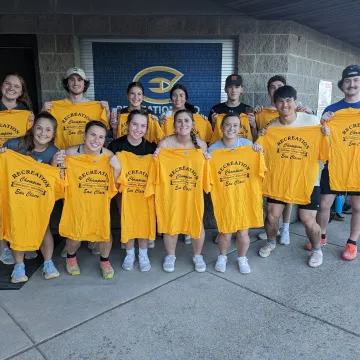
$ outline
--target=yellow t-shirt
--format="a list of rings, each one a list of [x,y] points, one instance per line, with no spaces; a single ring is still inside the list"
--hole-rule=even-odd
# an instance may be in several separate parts
[[[151,115],[148,115],[148,128],[145,137],[146,140],[153,143],[157,143],[164,138],[164,134],[160,126],[158,121],[152,118]],[[118,121],[117,138],[121,137],[128,134],[128,129],[127,120],[129,113],[118,114]]]
[[[26,132],[33,124],[29,121],[29,117],[31,114],[31,112],[26,110],[6,110],[4,111],[0,111],[0,147],[2,147],[5,142],[10,139],[23,136]]]
[[[272,120],[279,117],[279,114],[277,110],[265,108],[261,112],[257,113],[255,118],[256,120],[257,129],[260,130],[261,130],[268,125],[271,121]]]
[[[167,115],[166,120],[161,126],[161,128],[165,136],[169,136],[173,134],[174,134],[174,116],[168,116]]]
[[[313,126],[294,128],[269,126],[265,136],[260,136],[257,142],[264,148],[266,165],[268,170],[265,177],[263,185],[263,195],[271,198],[285,202],[295,204],[306,204],[310,203],[310,197],[317,179],[319,172],[319,159],[324,162],[328,159],[329,145],[328,138],[322,134],[320,126]]]
[[[60,149],[66,149],[69,147],[83,143],[84,139],[85,127],[88,122],[95,120],[103,122],[109,130],[108,118],[105,110],[98,101],[91,101],[73,104],[68,100],[59,100],[57,101],[52,101],[52,106],[49,112],[56,118],[58,125],[54,145]]]
[[[124,243],[131,239],[140,238],[155,240],[156,225],[155,206],[154,196],[145,198],[144,194],[152,159],[152,155],[138,156],[129,152],[122,151],[116,154],[121,165],[121,173],[117,181],[120,185],[119,191],[122,192],[121,209],[121,242]]]
[[[328,169],[329,167],[330,187],[331,189],[337,191],[349,191],[360,192],[360,109],[349,108],[341,110],[335,112],[335,115],[327,125],[330,129],[330,141],[331,143]]]
[[[264,157],[262,152],[256,152],[249,146],[245,146],[232,149],[220,149],[212,151],[212,158],[210,162],[211,168],[211,196],[214,209],[215,218],[218,226],[218,230],[223,233],[231,233],[241,230],[263,226],[263,213],[262,184],[266,169]]]
[[[209,161],[205,160],[202,150],[198,149],[161,149],[159,156],[152,161],[150,170],[149,177],[145,193],[146,197],[155,194],[155,203],[158,227],[159,232],[171,235],[180,234],[187,234],[196,239],[200,237],[204,208],[203,191],[209,192]]]
[[[110,231],[110,202],[112,197],[116,195],[117,191],[114,183],[113,170],[109,162],[109,157],[105,155],[95,156],[84,154],[76,156],[70,156],[66,157],[65,198],[59,229],[60,234],[73,240],[84,240],[96,242],[99,241],[109,241]]]
[[[243,114],[240,114],[241,127],[240,132],[238,136],[253,141],[250,125],[248,118],[246,114],[242,113]],[[218,114],[216,121],[216,122],[212,135],[209,145],[211,145],[217,141],[221,139],[222,139],[223,135],[221,128],[221,124],[225,114]]]
[[[24,251],[31,251],[39,249],[41,244],[50,219],[50,215],[53,209],[55,201],[64,197],[64,183],[60,176],[60,170],[55,167],[35,161],[29,156],[19,154],[11,150],[7,150],[6,152],[0,155],[0,183],[1,199],[2,227],[3,239],[7,240],[13,250]]]

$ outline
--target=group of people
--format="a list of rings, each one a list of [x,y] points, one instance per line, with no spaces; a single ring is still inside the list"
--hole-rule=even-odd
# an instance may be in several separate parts
[[[342,151],[355,150],[357,135],[356,129],[360,106],[360,66],[352,65],[344,69],[338,85],[344,94],[344,99],[326,108],[320,121],[309,108],[298,102],[296,89],[286,84],[285,77],[278,75],[269,78],[267,88],[271,106],[258,105],[254,108],[241,102],[241,95],[244,90],[242,77],[236,73],[227,77],[224,90],[228,101],[214,106],[207,117],[196,113],[196,107],[189,103],[188,90],[178,83],[170,90],[172,109],[158,118],[143,105],[144,89],[140,82],[132,82],[127,89],[128,106],[115,115],[106,101],[91,101],[84,96],[90,84],[82,68],[69,68],[62,83],[69,96],[65,99],[46,102],[41,112],[34,116],[24,80],[19,74],[12,73],[5,76],[1,86],[0,113],[0,202],[2,213],[0,259],[4,264],[15,264],[10,281],[15,283],[27,281],[24,259],[36,256],[35,250],[40,249],[44,258],[43,275],[46,280],[60,276],[52,260],[54,244],[49,225],[50,213],[42,216],[39,227],[32,235],[21,232],[11,213],[21,210],[24,224],[34,222],[34,216],[27,215],[27,207],[39,201],[38,206],[52,207],[55,200],[64,198],[59,233],[67,239],[62,254],[66,259],[66,270],[71,275],[80,275],[76,252],[82,241],[86,241],[93,254],[100,255],[100,268],[104,279],[111,279],[115,273],[109,261],[112,242],[110,227],[110,199],[115,197],[121,217],[121,242],[127,252],[121,268],[132,271],[136,260],[134,240],[138,239],[138,261],[140,272],[152,269],[147,248],[154,248],[156,233],[163,236],[166,252],[162,270],[168,272],[175,271],[177,236],[184,233],[186,243],[192,243],[194,268],[198,272],[205,272],[206,265],[201,254],[205,238],[205,233],[202,219],[204,210],[203,192],[210,192],[219,233],[216,239],[220,252],[214,269],[224,273],[232,235],[236,233],[239,272],[245,275],[251,271],[246,255],[249,247],[248,229],[263,227],[263,196],[267,198],[265,233],[260,235],[267,242],[258,250],[261,257],[268,257],[276,248],[280,217],[284,216],[279,243],[287,246],[290,242],[289,226],[292,204],[299,204],[299,217],[305,228],[309,241],[306,247],[312,253],[307,264],[313,268],[323,263],[322,247],[327,241],[326,229],[335,195],[346,192],[351,196],[352,214],[349,237],[342,255],[345,260],[354,260],[357,252],[356,242],[360,231],[360,182],[356,177],[357,169],[351,169],[353,178],[351,184],[340,178],[334,168]],[[355,145],[337,143],[338,135],[354,128],[346,139]],[[50,188],[43,190],[39,181],[31,180],[32,172]],[[15,182],[14,170],[18,174],[28,174]],[[20,202],[14,200],[18,194],[27,196]],[[34,171],[20,170],[22,166],[33,167]],[[109,133],[114,140],[106,144]],[[347,157],[358,155],[354,152]],[[350,162],[357,164],[353,157]]]

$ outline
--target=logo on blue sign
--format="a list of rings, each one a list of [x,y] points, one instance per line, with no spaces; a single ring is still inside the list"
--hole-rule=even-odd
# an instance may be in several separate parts
[[[177,70],[173,68],[164,66],[152,66],[154,67],[149,67],[142,70],[135,75],[133,81],[137,81],[141,83],[144,87],[144,100],[149,103],[156,104],[166,104],[171,102],[170,95],[170,91],[173,86],[185,75]]]

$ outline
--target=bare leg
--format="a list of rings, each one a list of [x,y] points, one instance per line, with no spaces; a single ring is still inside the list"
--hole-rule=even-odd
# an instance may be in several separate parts
[[[227,256],[227,253],[231,245],[231,240],[232,234],[230,233],[225,233],[227,234],[221,233],[219,235],[218,241],[218,245],[220,253],[220,255]]]
[[[292,210],[292,204],[286,204],[286,205],[283,211],[283,222],[286,223],[290,223],[291,214]]]
[[[315,210],[311,210],[299,209],[299,216],[302,223],[304,224],[308,238],[309,238],[313,248],[320,248],[321,244],[321,230],[320,226],[316,221],[316,217],[317,211]]]
[[[132,240],[128,240],[127,244],[126,242],[125,245],[126,250],[132,250],[134,247],[135,239],[130,239]]]
[[[67,238],[66,241],[66,245],[67,253],[70,255],[74,255],[78,249],[81,245],[81,242],[79,241],[72,240]]]
[[[201,255],[202,250],[205,238],[205,235],[204,226],[202,225],[200,236],[200,238],[198,239],[192,239],[192,244],[194,257],[196,255]]]
[[[350,239],[356,242],[358,238],[360,233],[360,196],[351,196],[351,202],[352,212],[350,228]]]
[[[316,218],[317,223],[320,225],[321,230],[321,234],[326,234],[327,225],[329,221],[330,215],[330,210],[336,196],[335,194],[327,194],[325,195],[321,195],[321,199],[320,208],[317,213]]]
[[[177,241],[178,239],[178,235],[172,235],[164,234],[164,242],[166,250],[168,255],[175,255]]]
[[[22,251],[12,250],[13,256],[16,264],[23,264],[24,262],[24,251]]]
[[[285,205],[273,203],[268,203],[267,208],[267,215],[265,223],[265,229],[267,236],[268,240],[275,240],[278,232],[279,224],[279,219],[285,207]]]
[[[52,234],[50,229],[50,225],[49,224],[44,235],[43,241],[40,247],[40,249],[43,255],[44,259],[44,261],[48,261],[51,260],[53,254],[54,246],[54,242]]]
[[[112,246],[112,242],[113,240],[111,232],[110,234],[110,240],[107,242],[99,242],[100,256],[104,258],[108,258],[109,257]]]
[[[248,230],[238,230],[236,234],[236,242],[238,253],[238,257],[242,257],[247,255],[246,254],[248,250],[250,242],[249,236],[248,234]]]
[[[140,238],[138,240],[139,248],[142,249],[147,249],[148,247],[148,239]]]

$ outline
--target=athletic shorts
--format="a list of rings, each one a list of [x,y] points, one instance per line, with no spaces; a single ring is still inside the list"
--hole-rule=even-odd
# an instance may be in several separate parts
[[[298,205],[299,209],[312,210],[319,210],[320,204],[320,186],[315,186],[311,195],[311,202],[308,204],[302,205]],[[268,203],[273,203],[277,204],[286,205],[287,203],[274,199],[268,197],[267,200]]]
[[[328,164],[325,164],[321,174],[320,186],[322,195],[334,194],[335,195],[344,195],[346,194],[350,196],[360,196],[360,192],[353,192],[335,191],[330,189],[330,184],[329,175]]]

